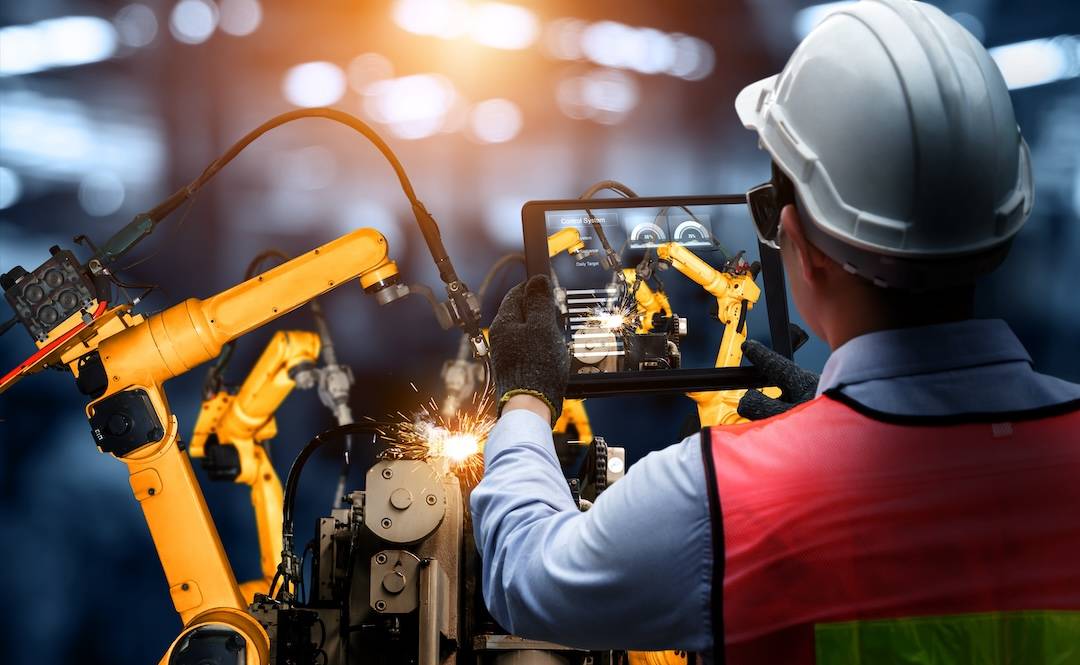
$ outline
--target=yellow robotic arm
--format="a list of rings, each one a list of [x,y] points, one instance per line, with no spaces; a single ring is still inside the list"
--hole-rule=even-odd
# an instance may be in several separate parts
[[[202,458],[213,479],[230,480],[250,487],[257,529],[262,577],[240,584],[241,596],[249,602],[256,593],[267,594],[278,565],[282,548],[281,531],[283,492],[281,482],[271,463],[264,444],[278,434],[274,414],[296,385],[296,373],[310,370],[318,360],[321,346],[319,334],[305,331],[277,331],[235,395],[223,389],[204,401],[194,429],[189,451],[192,458]]]
[[[578,440],[585,445],[593,441],[593,435],[583,399],[569,399],[564,399],[561,415],[553,427],[553,434],[565,434],[569,426],[573,425],[577,432]]]
[[[671,307],[665,294],[652,290],[645,281],[640,279],[634,268],[621,269],[624,283],[634,294],[639,318],[638,333],[648,333],[653,327],[653,315],[658,313],[664,315],[671,313]],[[570,227],[559,230],[548,237],[548,245],[549,257],[554,257],[564,251],[572,255],[577,254],[585,248],[578,229]]]
[[[165,574],[173,604],[186,628],[162,661],[167,663],[173,650],[198,639],[217,640],[223,627],[244,640],[246,665],[267,663],[269,643],[266,633],[254,618],[244,611],[246,607],[178,433],[178,421],[169,408],[162,384],[218,355],[222,345],[289,312],[321,294],[355,278],[383,305],[409,292],[398,283],[396,263],[389,259],[386,239],[375,230],[362,228],[205,300],[190,299],[147,318],[130,312],[130,304],[108,309],[104,302],[91,302],[46,337],[39,338],[39,352],[0,381],[1,392],[20,378],[50,364],[68,364],[81,391],[93,398],[85,409],[99,450],[112,455],[128,466],[131,488],[144,513]]]
[[[572,255],[575,255],[586,247],[585,246],[577,229],[570,227],[556,232],[548,237],[548,245],[549,257],[554,257],[564,251]]]
[[[662,292],[653,290],[638,274],[635,268],[622,269],[624,281],[627,287],[634,295],[639,323],[635,332],[640,333],[649,333],[654,327],[653,319],[654,315],[670,316],[672,312],[668,297]]]
[[[715,363],[715,367],[738,367],[742,360],[742,345],[746,338],[746,316],[760,297],[761,292],[749,270],[716,270],[687,248],[676,243],[665,243],[656,248],[658,259],[671,264],[681,273],[699,285],[717,300],[717,318],[725,327]],[[720,391],[687,393],[697,404],[701,426],[734,424],[747,421],[737,414],[737,404],[746,390]],[[779,396],[779,391],[774,388],[767,388],[763,391],[770,396]]]

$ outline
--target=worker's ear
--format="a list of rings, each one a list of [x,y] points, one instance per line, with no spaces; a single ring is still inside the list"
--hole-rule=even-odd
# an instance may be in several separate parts
[[[796,264],[804,281],[810,284],[820,283],[824,277],[829,261],[828,257],[809,242],[803,230],[802,221],[798,211],[794,205],[788,204],[781,210],[781,246],[786,248],[793,252]]]

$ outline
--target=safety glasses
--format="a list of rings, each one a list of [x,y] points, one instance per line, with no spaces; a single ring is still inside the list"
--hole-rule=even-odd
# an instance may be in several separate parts
[[[774,249],[779,249],[777,241],[780,224],[780,212],[781,208],[778,203],[776,189],[772,182],[766,182],[750,189],[746,194],[746,198],[759,240],[763,244]]]
[[[746,199],[760,243],[775,249],[779,249],[778,240],[780,228],[780,213],[784,206],[795,201],[793,184],[781,170],[774,163],[772,167],[773,176],[771,180],[750,189],[746,194]]]

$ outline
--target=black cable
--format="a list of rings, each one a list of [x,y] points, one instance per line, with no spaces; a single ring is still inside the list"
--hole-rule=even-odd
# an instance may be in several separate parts
[[[173,229],[171,235],[174,237],[178,237],[182,228],[189,217],[195,203],[194,192],[192,192],[191,198],[180,219]],[[169,245],[163,242],[159,247],[148,255],[136,260],[120,269],[126,271],[138,266],[156,257]]]
[[[440,305],[431,288],[424,284],[420,283],[408,284],[409,295],[413,295],[414,294],[423,296],[433,308],[437,309]]]
[[[328,656],[323,649],[327,634],[325,624],[321,618],[317,616],[316,621],[319,625],[321,629],[320,639],[316,648],[316,659],[320,653],[324,659],[324,665],[328,660]]]
[[[582,199],[589,199],[599,192],[605,189],[619,194],[626,198],[639,198],[636,193],[623,183],[613,180],[604,180],[598,182],[587,188],[583,194],[577,198]]]
[[[317,435],[309,441],[297,456],[290,468],[284,489],[283,502],[283,533],[287,530],[291,534],[293,526],[293,512],[299,476],[311,455],[318,449],[330,441],[342,436],[353,434],[366,433],[380,435],[379,427],[374,423],[355,423],[353,424],[334,427]]]
[[[290,584],[295,590],[296,580],[292,579],[289,561],[295,559],[295,553],[292,548],[294,529],[294,507],[300,474],[313,453],[327,443],[343,436],[361,433],[369,433],[376,437],[380,435],[378,427],[375,423],[357,423],[332,428],[317,435],[309,441],[297,456],[290,468],[284,488],[283,504],[282,537],[283,548],[279,570],[282,580],[281,593],[289,594]]]
[[[612,270],[618,279],[622,280],[623,276],[621,272],[622,265],[618,254],[613,250],[599,221],[595,220],[591,210],[585,209],[586,214],[605,252],[605,256],[609,264],[608,268]],[[626,198],[637,198],[637,194],[627,186],[617,181],[611,180],[605,180],[596,183],[588,188],[578,199],[589,199],[600,191],[606,189],[620,194]]]
[[[208,370],[203,385],[203,399],[206,400],[211,398],[219,392],[223,386],[223,374],[232,357],[235,347],[235,342],[229,342],[222,345],[222,349],[214,364]]]
[[[375,130],[355,116],[331,108],[310,108],[296,110],[275,116],[249,132],[212,163],[193,181],[173,194],[160,204],[143,214],[155,223],[161,220],[190,198],[243,150],[260,136],[281,125],[303,118],[324,118],[347,126],[361,134],[373,144],[390,164],[398,178],[401,188],[411,205],[419,226],[444,282],[458,281],[441,240],[441,234],[434,219],[419,200],[402,164],[389,146]]]
[[[478,352],[483,354],[486,346],[478,319],[479,313],[474,310],[472,296],[467,287],[459,278],[442,242],[440,229],[434,218],[419,199],[400,161],[383,139],[367,124],[355,116],[331,108],[311,108],[297,110],[276,116],[258,126],[243,137],[212,163],[193,181],[147,212],[141,213],[108,240],[94,256],[106,264],[110,264],[129,251],[154,230],[155,226],[185,202],[191,200],[197,191],[252,142],[272,129],[300,118],[324,118],[347,126],[367,138],[387,160],[398,177],[402,190],[409,202],[415,219],[452,303],[458,324],[470,338]]]
[[[314,549],[315,541],[311,540],[306,545],[302,553],[300,561],[300,576],[298,590],[298,601],[302,602],[305,606],[310,604],[310,593],[307,589],[305,581],[305,564],[307,560],[307,556],[309,552],[314,556]]]
[[[281,263],[285,263],[291,260],[291,257],[285,253],[275,248],[271,248],[263,251],[256,255],[249,263],[245,271],[244,280],[246,281],[259,274],[261,266],[269,259],[278,259]]]
[[[279,563],[278,569],[275,574],[269,587],[267,595],[270,599],[274,597],[274,592],[278,582],[282,575],[282,568]]]
[[[2,324],[0,324],[0,335],[7,333],[18,321],[18,317],[13,317]]]
[[[605,189],[619,194],[626,198],[638,198],[638,194],[623,183],[613,180],[603,180],[592,185],[583,192],[579,199],[589,199],[599,192]],[[704,226],[696,215],[686,206],[678,206],[694,221]],[[727,249],[713,238],[712,241],[726,258],[730,254]],[[656,213],[656,218],[667,212],[668,208],[664,208]],[[591,211],[586,211],[591,217]],[[624,248],[620,249],[620,255]]]
[[[524,254],[520,253],[512,253],[500,257],[491,267],[486,274],[477,290],[477,297],[482,302],[485,294],[494,279],[502,269],[511,264],[517,262],[525,266],[526,260]]]

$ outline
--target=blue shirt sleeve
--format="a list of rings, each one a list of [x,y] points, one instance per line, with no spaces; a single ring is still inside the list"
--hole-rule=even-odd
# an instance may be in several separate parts
[[[488,609],[504,628],[522,637],[547,640],[578,648],[677,649],[706,652],[712,648],[710,605],[713,559],[708,501],[698,434],[634,463],[623,478],[604,491],[588,512],[577,511],[556,457],[549,424],[531,411],[513,410],[501,417],[485,446],[485,476],[470,496],[476,542],[483,559],[483,590]]]

